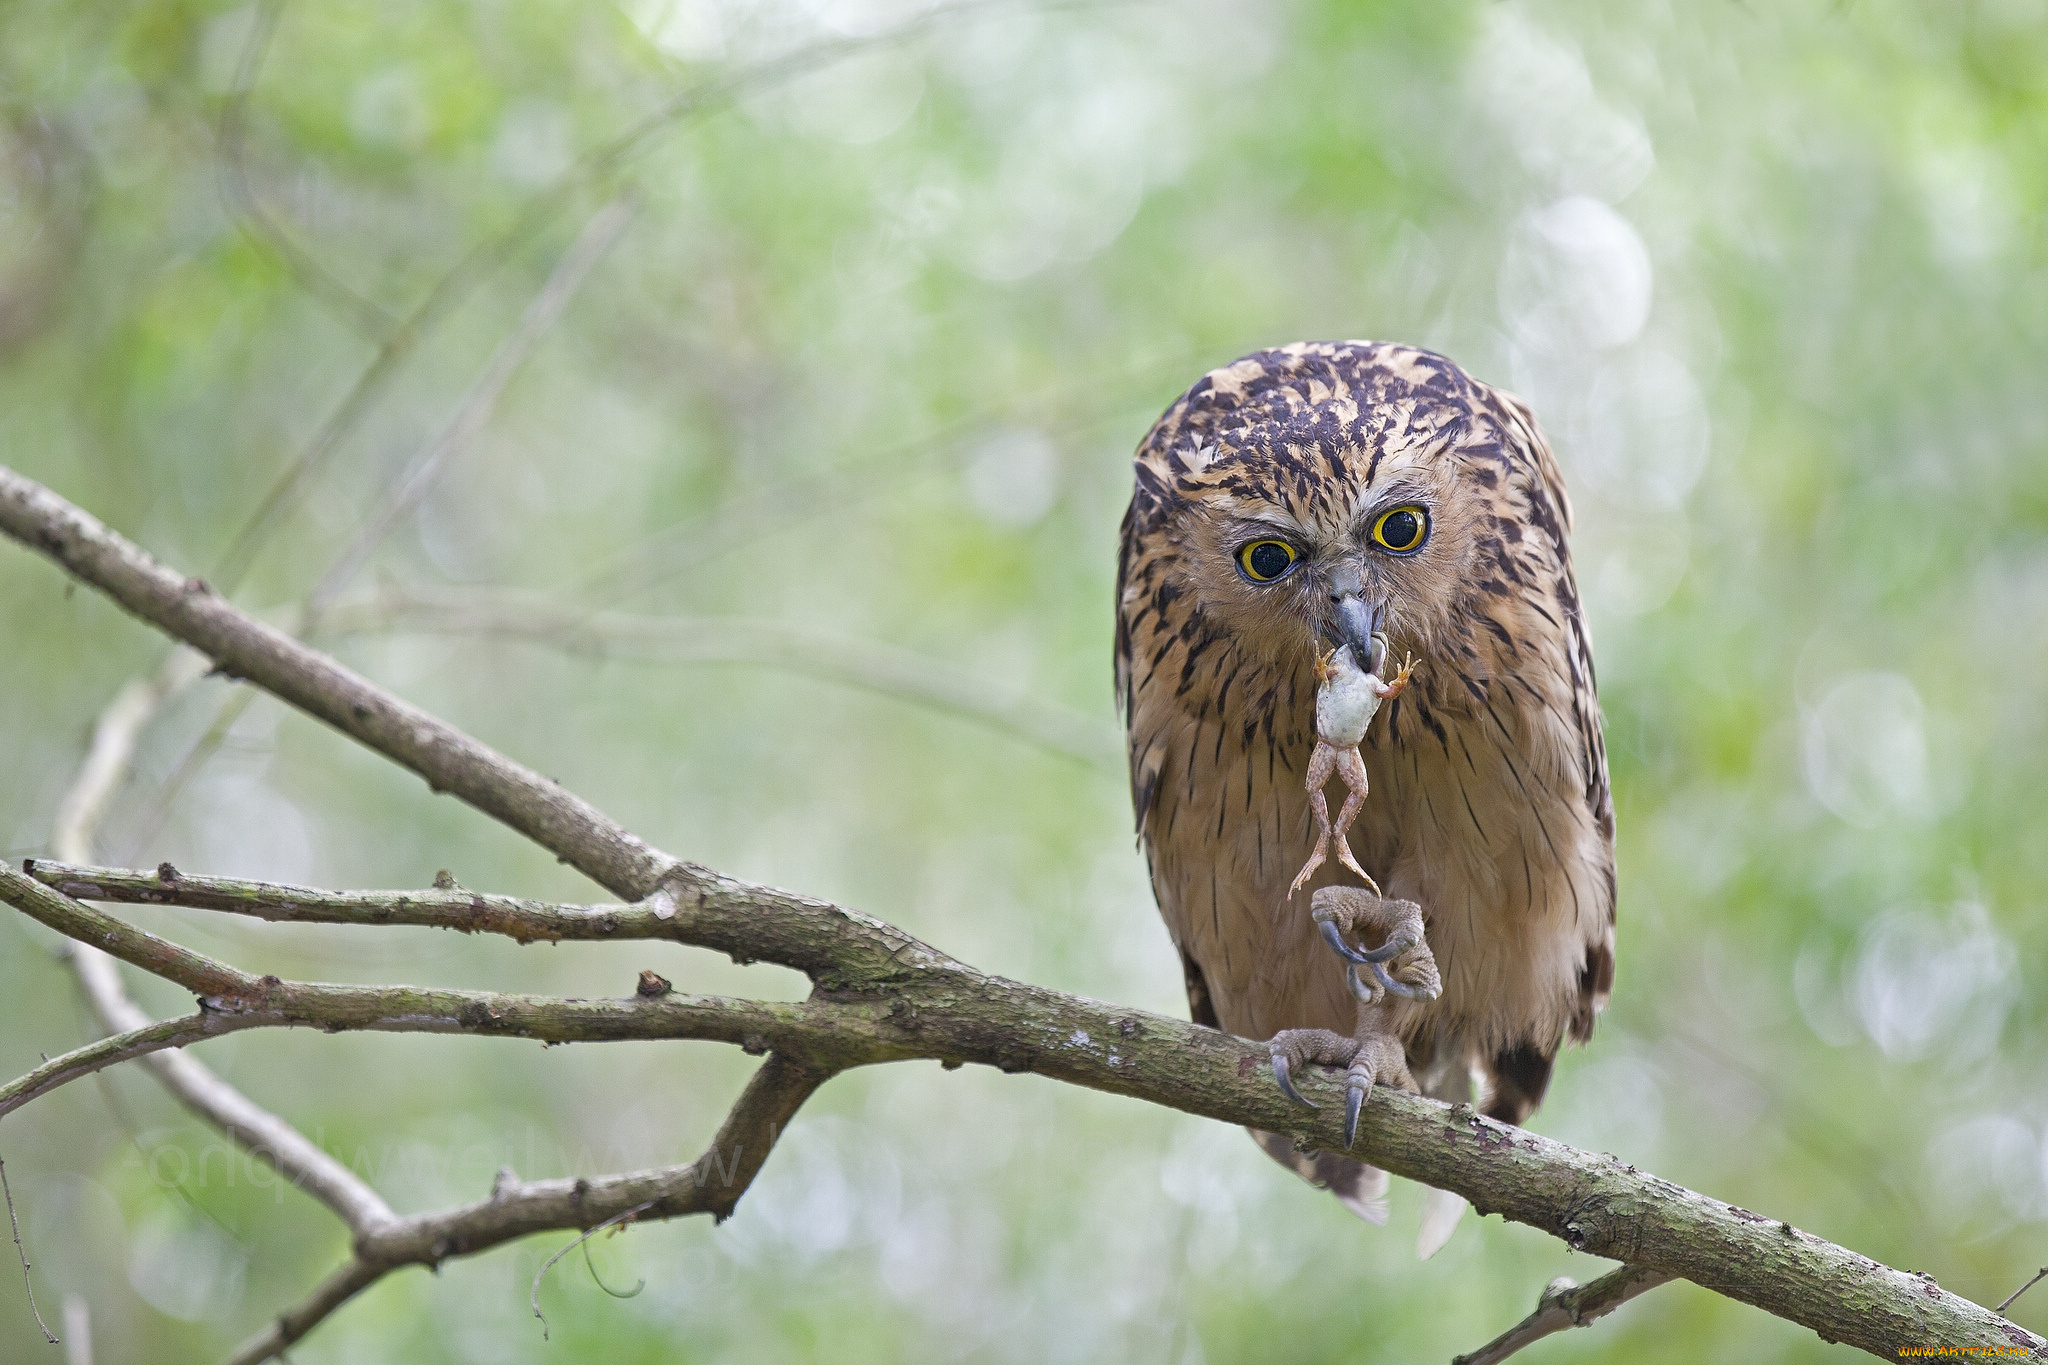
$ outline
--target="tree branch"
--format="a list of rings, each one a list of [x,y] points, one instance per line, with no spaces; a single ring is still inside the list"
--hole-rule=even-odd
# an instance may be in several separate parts
[[[2037,1283],[2048,1277],[2048,1266],[2042,1266],[2040,1270],[1998,1305],[1994,1311],[2003,1314],[2008,1308]]]
[[[21,1079],[36,1082],[19,1102],[118,1061],[143,1056],[159,1081],[187,1108],[334,1211],[357,1232],[394,1217],[391,1209],[366,1183],[283,1120],[261,1108],[181,1049],[187,1043],[228,1030],[219,1026],[227,1016],[206,1013],[159,1025],[128,997],[113,959],[99,948],[75,941],[69,950],[72,969],[101,1027],[112,1036],[60,1059]],[[129,767],[141,732],[163,701],[200,676],[206,667],[203,657],[180,646],[152,679],[132,679],[100,714],[85,763],[59,807],[51,842],[63,857],[90,857],[93,833]],[[0,1088],[0,1113],[8,1107],[10,1087]]]
[[[0,1118],[55,1089],[122,1061],[147,1057],[221,1034],[256,1025],[252,1017],[203,1011],[197,1014],[148,1024],[108,1036],[50,1060],[13,1081],[0,1086]]]
[[[564,905],[457,889],[334,891],[183,872],[164,864],[152,872],[29,859],[22,864],[25,874],[76,899],[116,903],[169,905],[233,913],[272,922],[429,927],[498,934],[522,943],[677,938],[675,921],[643,905]]]
[[[625,899],[637,900],[649,893],[676,864],[552,781],[510,760],[418,708],[399,700],[289,636],[239,611],[204,582],[171,571],[85,513],[32,481],[0,466],[0,530],[41,551],[79,578],[100,588],[132,613],[205,654],[223,672],[255,682],[273,694],[386,755],[540,844]]]
[[[519,829],[627,898],[641,900],[684,941],[803,968],[818,983],[810,1000],[794,1004],[667,995],[619,1000],[571,1000],[401,987],[344,987],[261,979],[151,936],[11,869],[0,869],[0,895],[60,930],[97,938],[118,955],[190,987],[223,987],[203,1007],[252,1015],[264,1024],[496,1034],[560,1041],[656,1037],[713,1038],[800,1056],[806,1066],[834,1068],[918,1057],[970,1061],[1053,1078],[1295,1138],[1308,1147],[1342,1151],[1340,1084],[1319,1073],[1300,1082],[1326,1102],[1313,1112],[1290,1105],[1268,1079],[1264,1047],[1201,1027],[979,973],[881,922],[828,903],[736,881],[654,851],[576,797],[237,610],[200,584],[183,579],[39,485],[0,469],[0,527],[211,657]],[[1476,1208],[1540,1228],[1582,1251],[1691,1281],[1880,1356],[1927,1345],[2041,1348],[2042,1339],[1919,1276],[1894,1270],[1791,1227],[1474,1112],[1382,1087],[1362,1119],[1356,1154],[1393,1173],[1466,1197]],[[596,1222],[652,1197],[642,1177],[615,1177],[616,1198],[598,1211],[570,1185],[551,1197]]]
[[[1520,1323],[1475,1352],[1455,1357],[1451,1365],[1497,1365],[1528,1345],[1556,1333],[1575,1327],[1583,1327],[1642,1293],[1669,1281],[1672,1277],[1626,1263],[1583,1287],[1564,1277],[1552,1282],[1539,1298],[1536,1310]]]
[[[910,701],[989,726],[1060,755],[1105,768],[1120,765],[1121,739],[1109,721],[1023,696],[1005,697],[999,684],[944,661],[878,643],[818,633],[782,623],[731,617],[651,616],[576,608],[527,594],[476,591],[426,596],[385,587],[367,601],[338,603],[323,614],[319,634],[329,638],[391,628],[517,640],[575,653],[694,662],[748,663],[792,671]]]
[[[475,1254],[538,1232],[592,1228],[629,1215],[659,1219],[707,1213],[720,1221],[729,1216],[797,1109],[833,1073],[776,1052],[757,1070],[703,1155],[694,1162],[593,1179],[561,1179],[521,1182],[504,1171],[487,1200],[441,1212],[402,1219],[373,1235],[357,1239],[354,1259],[230,1358],[229,1365],[258,1365],[282,1352],[357,1293],[386,1274],[408,1265],[437,1266],[442,1260]]]
[[[309,629],[387,535],[392,525],[423,497],[445,462],[465,448],[485,426],[510,380],[543,336],[553,328],[589,273],[616,240],[632,217],[637,204],[631,193],[621,193],[598,210],[567,249],[510,334],[502,340],[463,397],[449,423],[433,441],[418,452],[307,597],[304,614]]]
[[[178,1050],[199,1038],[168,1037],[144,1059],[162,1085],[183,1105],[270,1167],[287,1182],[328,1206],[353,1232],[360,1233],[395,1218],[393,1210],[366,1182],[283,1119],[261,1107],[194,1058]],[[101,1046],[144,1029],[163,1029],[126,995],[112,958],[96,952],[76,967],[95,1012],[106,1027],[125,1031],[102,1041]],[[180,1023],[199,1022],[205,1030],[198,1037],[219,1036],[240,1024],[235,1016],[204,1011]]]
[[[47,1345],[59,1345],[59,1339],[51,1332],[42,1318],[33,1292],[32,1267],[22,1241],[15,1207],[5,1175],[4,1160],[0,1160],[0,1196],[3,1196],[9,1218],[13,1241],[16,1246],[24,1278],[26,1294],[38,1327],[42,1330]]]
[[[260,988],[245,997],[204,1001],[244,1026],[467,1033],[555,1042],[701,1038],[784,1052],[822,1069],[925,1057],[1029,1072],[1242,1125],[1290,1134],[1312,1148],[1342,1151],[1340,1081],[1317,1075],[1301,1082],[1325,1107],[1312,1113],[1289,1104],[1270,1081],[1264,1047],[1184,1022],[988,976],[947,959],[895,980],[884,993],[825,994],[797,1004],[682,995],[586,1000],[404,987],[357,987],[258,979],[203,958],[206,981],[233,975]],[[1877,1354],[1893,1354],[1899,1345],[2041,1345],[2040,1339],[1922,1277],[1899,1272],[1782,1224],[1476,1113],[1383,1087],[1362,1119],[1359,1155],[1396,1174],[1463,1195],[1478,1209],[1541,1228],[1589,1254],[1631,1261],[1660,1274],[1688,1279]],[[0,896],[55,926],[70,922],[106,938],[116,955],[192,972],[184,959],[162,954],[152,937],[80,905],[60,917],[49,903],[70,898],[8,868],[0,868]],[[636,1183],[604,1207],[606,1217],[651,1196]]]
[[[269,250],[308,293],[330,309],[354,330],[374,341],[390,336],[398,324],[388,311],[337,279],[294,242],[261,204],[249,182],[246,161],[247,109],[283,9],[283,0],[263,0],[254,9],[250,35],[239,58],[233,84],[219,121],[216,139],[220,155],[218,175],[221,194],[239,229],[262,249]]]
[[[244,1344],[229,1359],[226,1365],[258,1365],[279,1356],[335,1311],[387,1273],[389,1268],[361,1260],[353,1260],[332,1273],[305,1299],[280,1315],[269,1327]]]

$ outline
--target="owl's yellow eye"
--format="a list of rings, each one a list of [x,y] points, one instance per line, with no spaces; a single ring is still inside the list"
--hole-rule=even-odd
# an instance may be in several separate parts
[[[1287,575],[1295,567],[1299,557],[1295,548],[1285,541],[1276,539],[1260,539],[1242,546],[1237,553],[1237,562],[1245,577],[1255,582],[1263,583],[1277,580]]]
[[[1405,505],[1385,512],[1374,523],[1371,534],[1374,542],[1387,551],[1401,555],[1410,554],[1420,549],[1427,537],[1429,528],[1428,512],[1423,508],[1415,505]]]

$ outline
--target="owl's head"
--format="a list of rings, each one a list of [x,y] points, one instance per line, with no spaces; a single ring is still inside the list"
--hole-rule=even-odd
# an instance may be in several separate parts
[[[1542,524],[1552,499],[1533,499],[1544,511],[1532,518],[1526,487],[1539,441],[1525,409],[1436,354],[1394,344],[1306,343],[1258,352],[1204,376],[1164,414],[1138,451],[1134,500],[1127,522],[1122,616],[1129,623],[1151,599],[1162,617],[1177,598],[1193,598],[1187,620],[1225,631],[1244,652],[1280,666],[1299,666],[1315,643],[1349,643],[1364,660],[1374,630],[1426,658],[1461,649],[1484,614],[1485,595],[1508,593],[1521,573],[1516,543],[1525,533],[1563,537],[1563,527]]]

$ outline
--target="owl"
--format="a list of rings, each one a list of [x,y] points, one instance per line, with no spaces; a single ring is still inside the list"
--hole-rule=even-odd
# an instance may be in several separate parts
[[[1590,645],[1568,553],[1572,512],[1558,467],[1527,406],[1428,350],[1351,340],[1261,350],[1207,374],[1166,410],[1136,452],[1134,494],[1121,528],[1115,666],[1136,818],[1158,905],[1181,958],[1194,1021],[1271,1044],[1282,1086],[1291,1063],[1351,1065],[1354,1107],[1375,1080],[1479,1104],[1490,1117],[1521,1124],[1540,1103],[1563,1040],[1586,1041],[1613,985],[1615,907],[1613,816]],[[1420,662],[1406,688],[1388,700],[1360,747],[1372,786],[1350,838],[1374,891],[1336,859],[1318,867],[1305,898],[1288,892],[1319,840],[1305,779],[1315,746],[1318,662],[1342,644],[1359,660],[1411,653]],[[1342,955],[1361,960],[1327,921],[1389,930],[1416,910],[1441,986],[1435,1000],[1413,991],[1364,1000]],[[1268,1152],[1373,1221],[1385,1220],[1385,1174],[1338,1152],[1300,1153],[1279,1136],[1254,1133]],[[1463,1205],[1436,1195],[1425,1217],[1424,1254],[1444,1239]]]

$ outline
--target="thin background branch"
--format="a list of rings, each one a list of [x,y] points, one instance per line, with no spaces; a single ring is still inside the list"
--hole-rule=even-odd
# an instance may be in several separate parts
[[[550,1256],[535,1273],[530,1287],[530,1305],[534,1317],[542,1322],[544,1340],[549,1338],[546,1320],[539,1303],[540,1289],[547,1274],[562,1258],[580,1247],[584,1247],[593,1236],[609,1228],[622,1225],[653,1208],[658,1201],[649,1200],[624,1211],[585,1231],[569,1244]]]
[[[58,1344],[59,1339],[51,1332],[42,1318],[34,1296],[30,1262],[20,1234],[19,1223],[10,1187],[6,1179],[4,1159],[0,1159],[0,1195],[4,1195],[13,1238],[23,1271],[26,1294],[37,1325],[41,1329],[48,1344]]]
[[[266,210],[251,187],[246,162],[249,105],[284,8],[284,0],[260,0],[253,12],[249,36],[239,57],[231,91],[222,111],[217,131],[219,188],[232,216],[245,235],[281,261],[299,286],[362,336],[374,342],[387,342],[402,324],[390,313],[337,278],[297,244]]]
[[[1625,1264],[1582,1287],[1565,1277],[1552,1282],[1539,1298],[1537,1308],[1530,1316],[1477,1351],[1456,1357],[1451,1365],[1496,1365],[1537,1341],[1562,1331],[1586,1326],[1635,1297],[1669,1281],[1673,1277],[1630,1264]]]
[[[1121,765],[1121,736],[1111,721],[1036,699],[993,678],[923,654],[782,623],[733,617],[647,616],[577,609],[531,594],[469,589],[457,592],[417,593],[386,583],[367,601],[334,603],[323,615],[321,637],[331,639],[369,632],[411,631],[513,640],[577,654],[696,663],[741,663],[776,668],[866,690],[983,724],[1056,754],[1115,772]]]
[[[2048,1266],[2043,1266],[2035,1275],[2022,1285],[1996,1307],[1995,1311],[2003,1313],[2025,1293],[2035,1285],[2048,1276]]]

